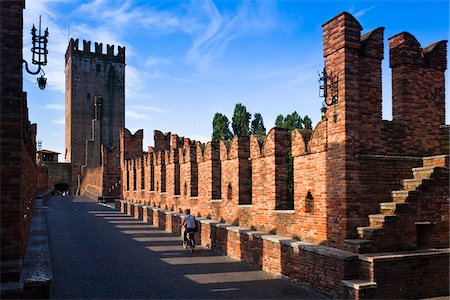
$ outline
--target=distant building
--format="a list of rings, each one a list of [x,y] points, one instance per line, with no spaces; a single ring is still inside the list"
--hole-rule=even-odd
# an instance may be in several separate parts
[[[61,153],[43,149],[41,150],[36,151],[36,163],[39,165],[43,165],[45,161],[46,162],[58,162],[58,155]]]

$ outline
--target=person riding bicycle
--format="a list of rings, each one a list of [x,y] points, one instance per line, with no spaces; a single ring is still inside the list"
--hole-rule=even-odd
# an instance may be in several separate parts
[[[196,231],[196,220],[194,216],[190,215],[190,209],[186,209],[185,212],[186,216],[184,216],[182,222],[180,226],[184,226],[185,227],[184,234],[183,245],[186,249],[186,247],[188,240],[187,235],[190,231],[193,240],[194,238],[194,234]]]

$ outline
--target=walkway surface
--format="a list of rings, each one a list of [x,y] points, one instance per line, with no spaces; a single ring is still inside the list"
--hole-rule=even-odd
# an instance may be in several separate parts
[[[47,216],[47,223],[53,275],[53,282],[51,286],[50,297],[56,299],[68,298],[75,299],[133,299],[142,298],[147,299],[158,298],[173,299],[177,298],[190,299],[326,299],[304,286],[292,284],[285,280],[275,278],[253,267],[210,250],[198,247],[193,254],[182,248],[180,237],[149,225],[83,197],[71,197],[54,196],[48,201]]]

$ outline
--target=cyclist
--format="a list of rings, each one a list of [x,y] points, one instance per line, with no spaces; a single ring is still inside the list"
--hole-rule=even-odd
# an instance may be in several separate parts
[[[186,248],[187,248],[188,240],[187,235],[190,231],[191,235],[191,238],[194,239],[194,234],[196,231],[196,220],[194,216],[190,215],[190,209],[186,209],[185,212],[186,216],[184,216],[182,222],[180,226],[184,226],[185,228],[184,232],[183,247]]]

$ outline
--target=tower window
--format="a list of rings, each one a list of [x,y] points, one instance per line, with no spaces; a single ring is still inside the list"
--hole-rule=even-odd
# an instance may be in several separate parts
[[[96,72],[99,73],[101,72],[101,66],[102,65],[98,64],[96,66]]]
[[[89,100],[91,99],[91,94],[89,93],[87,93],[86,99]]]

